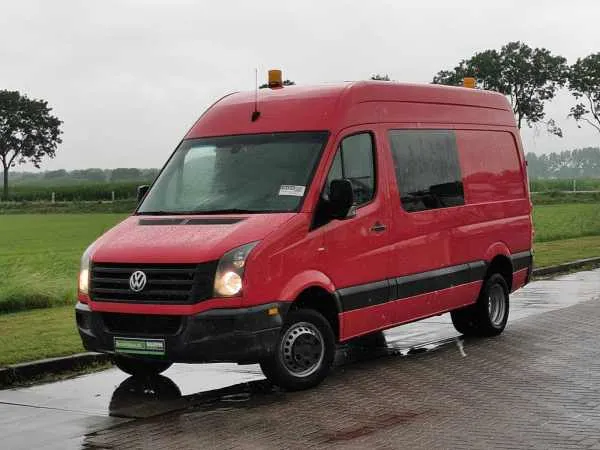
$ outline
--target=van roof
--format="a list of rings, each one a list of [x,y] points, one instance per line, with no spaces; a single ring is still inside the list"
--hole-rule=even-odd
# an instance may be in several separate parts
[[[251,91],[234,93],[225,96],[212,105],[198,120],[187,134],[186,138],[283,131],[331,130],[364,123],[383,122],[405,122],[409,115],[412,122],[463,123],[509,126],[515,125],[511,108],[505,96],[495,92],[466,88],[427,84],[416,84],[380,81],[359,81],[313,86],[288,86],[276,89],[259,89],[258,94],[258,109],[262,115],[253,123],[251,117],[255,107],[256,93]],[[438,115],[430,108],[423,118],[423,105],[437,105]],[[470,109],[471,114],[464,115]]]

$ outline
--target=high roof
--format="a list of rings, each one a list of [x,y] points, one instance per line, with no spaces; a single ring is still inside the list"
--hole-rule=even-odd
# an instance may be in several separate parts
[[[258,109],[261,113],[260,118],[252,123],[251,117],[255,107],[256,92],[241,92],[227,95],[210,107],[192,128],[186,137],[193,137],[278,131],[313,130],[328,130],[336,127],[341,119],[351,110],[364,109],[365,104],[403,104],[406,110],[415,104],[432,104],[448,106],[475,108],[488,113],[488,117],[496,111],[495,115],[502,118],[497,124],[510,125],[507,121],[514,121],[509,103],[503,95],[494,92],[465,88],[426,84],[415,84],[379,81],[361,81],[313,86],[288,86],[277,89],[259,89],[258,94]]]

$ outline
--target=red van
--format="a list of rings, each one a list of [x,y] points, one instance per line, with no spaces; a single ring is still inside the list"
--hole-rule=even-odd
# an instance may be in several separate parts
[[[370,81],[311,87],[283,86],[275,81],[268,90],[228,95],[209,107],[182,140],[149,190],[140,188],[141,201],[135,213],[91,244],[82,257],[76,320],[86,350],[114,353],[117,366],[129,374],[157,374],[176,362],[192,363],[215,362],[259,363],[268,379],[288,389],[303,389],[320,383],[331,367],[338,342],[450,311],[456,330],[467,335],[490,336],[503,332],[509,313],[509,293],[528,283],[532,266],[532,225],[525,159],[511,107],[503,95],[475,89]]]

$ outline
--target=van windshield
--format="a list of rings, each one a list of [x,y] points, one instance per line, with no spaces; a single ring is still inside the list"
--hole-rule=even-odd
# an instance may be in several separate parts
[[[301,204],[328,136],[328,132],[294,132],[203,138],[183,141],[173,155],[138,209],[137,214],[185,214],[287,212],[296,211]]]

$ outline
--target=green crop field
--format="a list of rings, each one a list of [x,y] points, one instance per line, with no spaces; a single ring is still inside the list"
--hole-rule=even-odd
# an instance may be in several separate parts
[[[65,304],[73,304],[80,257],[85,248],[97,237],[125,216],[121,214],[66,214],[54,215],[23,214],[19,215],[0,215],[0,302],[0,313],[4,312]]]

